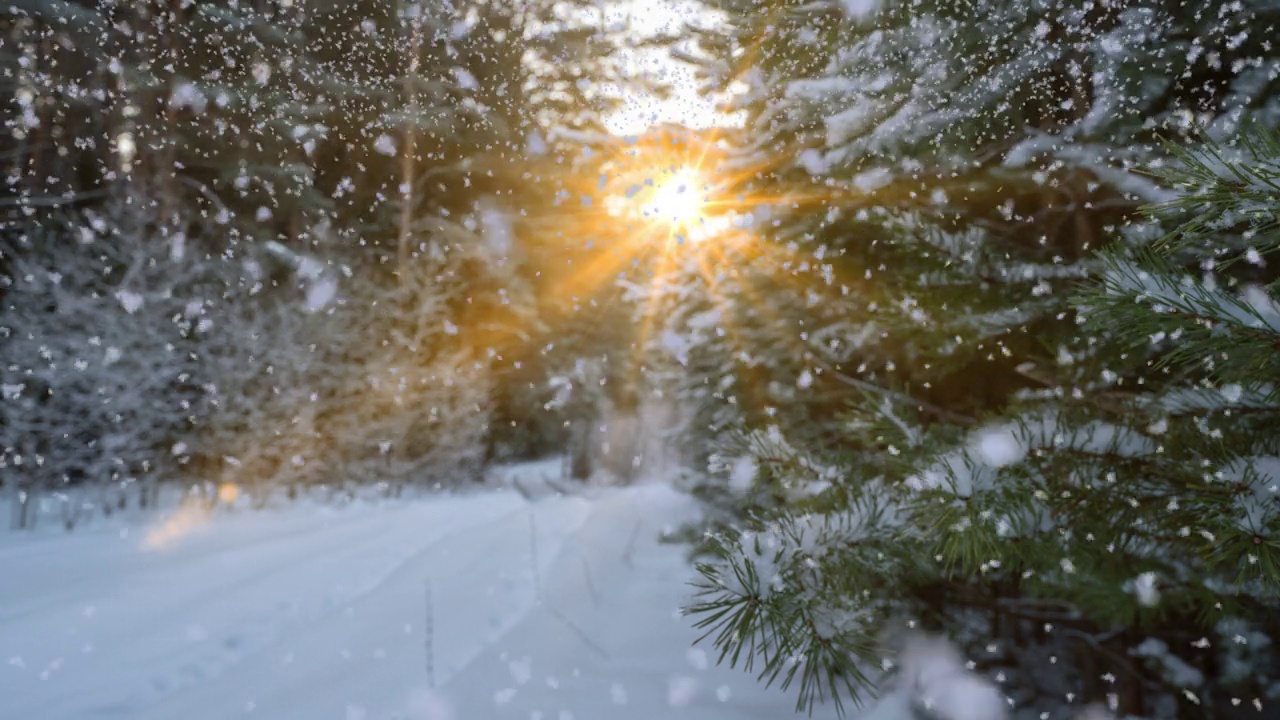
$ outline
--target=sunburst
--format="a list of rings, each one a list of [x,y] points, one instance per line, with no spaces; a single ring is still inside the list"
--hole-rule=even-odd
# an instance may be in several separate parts
[[[663,179],[658,183],[640,212],[644,216],[661,223],[666,223],[678,228],[701,224],[706,221],[707,206],[706,179],[701,177],[696,169],[689,167],[681,167],[669,177]]]
[[[599,301],[607,303],[621,299],[613,289],[621,282],[641,305],[634,351],[642,353],[665,322],[672,303],[681,303],[688,292],[706,293],[706,302],[724,310],[722,332],[735,345],[741,342],[735,315],[745,302],[762,319],[771,314],[769,294],[794,281],[791,291],[800,292],[809,280],[794,275],[797,268],[816,268],[820,262],[805,263],[804,250],[774,238],[774,226],[760,214],[824,212],[834,206],[846,208],[868,205],[873,199],[851,189],[797,179],[779,184],[766,179],[786,159],[762,154],[752,163],[728,150],[720,130],[657,132],[602,148],[602,154],[564,174],[559,210],[536,220],[566,259],[546,280],[550,300],[571,309]],[[835,271],[823,287],[859,286],[860,282]],[[767,278],[767,287],[756,287],[756,277]]]

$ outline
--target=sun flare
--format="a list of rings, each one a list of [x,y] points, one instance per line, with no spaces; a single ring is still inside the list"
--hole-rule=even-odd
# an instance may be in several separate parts
[[[566,222],[577,228],[592,256],[586,261],[567,262],[562,282],[556,283],[573,302],[611,285],[622,277],[659,287],[679,273],[691,270],[712,277],[746,259],[769,251],[771,245],[756,237],[757,210],[784,203],[793,210],[803,205],[822,205],[829,193],[775,197],[760,192],[752,184],[765,165],[741,161],[725,162],[729,143],[723,139],[723,129],[699,132],[667,128],[605,148],[605,158],[597,164],[582,163],[592,171],[571,176],[557,196],[569,201],[580,195],[582,203],[562,202],[563,213],[546,226],[558,237],[566,234]]]
[[[704,219],[707,203],[705,191],[705,181],[693,169],[685,168],[658,182],[643,210],[643,214],[650,218],[669,223],[674,226],[682,226],[696,223]]]

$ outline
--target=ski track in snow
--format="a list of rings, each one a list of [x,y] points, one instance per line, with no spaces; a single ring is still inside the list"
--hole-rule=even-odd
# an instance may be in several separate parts
[[[660,543],[659,533],[696,513],[690,500],[661,484],[593,491],[586,497],[548,496],[530,503],[510,489],[342,509],[307,506],[220,516],[162,550],[142,548],[143,533],[86,532],[35,539],[0,539],[0,719],[41,720],[220,720],[240,717],[291,720],[477,720],[490,717],[529,720],[644,720],[671,717],[699,720],[783,718],[793,715],[793,697],[759,687],[747,673],[715,667],[709,649],[689,647],[697,633],[678,610],[689,599],[691,574],[679,545]],[[428,682],[427,585],[431,586],[433,689]]]

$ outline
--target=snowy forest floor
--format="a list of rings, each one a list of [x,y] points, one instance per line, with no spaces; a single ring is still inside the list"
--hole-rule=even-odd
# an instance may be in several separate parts
[[[103,527],[63,534],[0,534],[0,717],[30,720],[84,720],[100,718],[216,720],[239,717],[309,720],[477,720],[490,717],[530,720],[774,719],[793,716],[793,697],[760,687],[747,673],[717,667],[705,651],[690,646],[697,634],[678,609],[689,600],[692,573],[682,545],[660,542],[660,535],[698,512],[691,500],[662,484],[590,489],[578,496],[524,494],[499,487],[478,492],[330,508],[306,504],[218,515],[158,548],[143,541],[146,528]]]

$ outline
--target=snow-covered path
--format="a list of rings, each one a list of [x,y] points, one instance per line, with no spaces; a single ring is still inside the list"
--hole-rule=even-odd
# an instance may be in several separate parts
[[[523,720],[790,718],[792,698],[760,688],[745,674],[711,666],[705,653],[688,645],[696,634],[679,614],[691,576],[679,546],[658,543],[658,534],[694,513],[689,500],[660,484],[568,497],[550,496],[531,502],[508,490],[334,510],[316,507],[223,516],[161,549],[148,549],[135,533],[96,531],[0,543],[0,719],[63,720],[102,718],[209,720],[240,717],[323,720],[519,718]],[[428,593],[432,642],[427,648]]]

